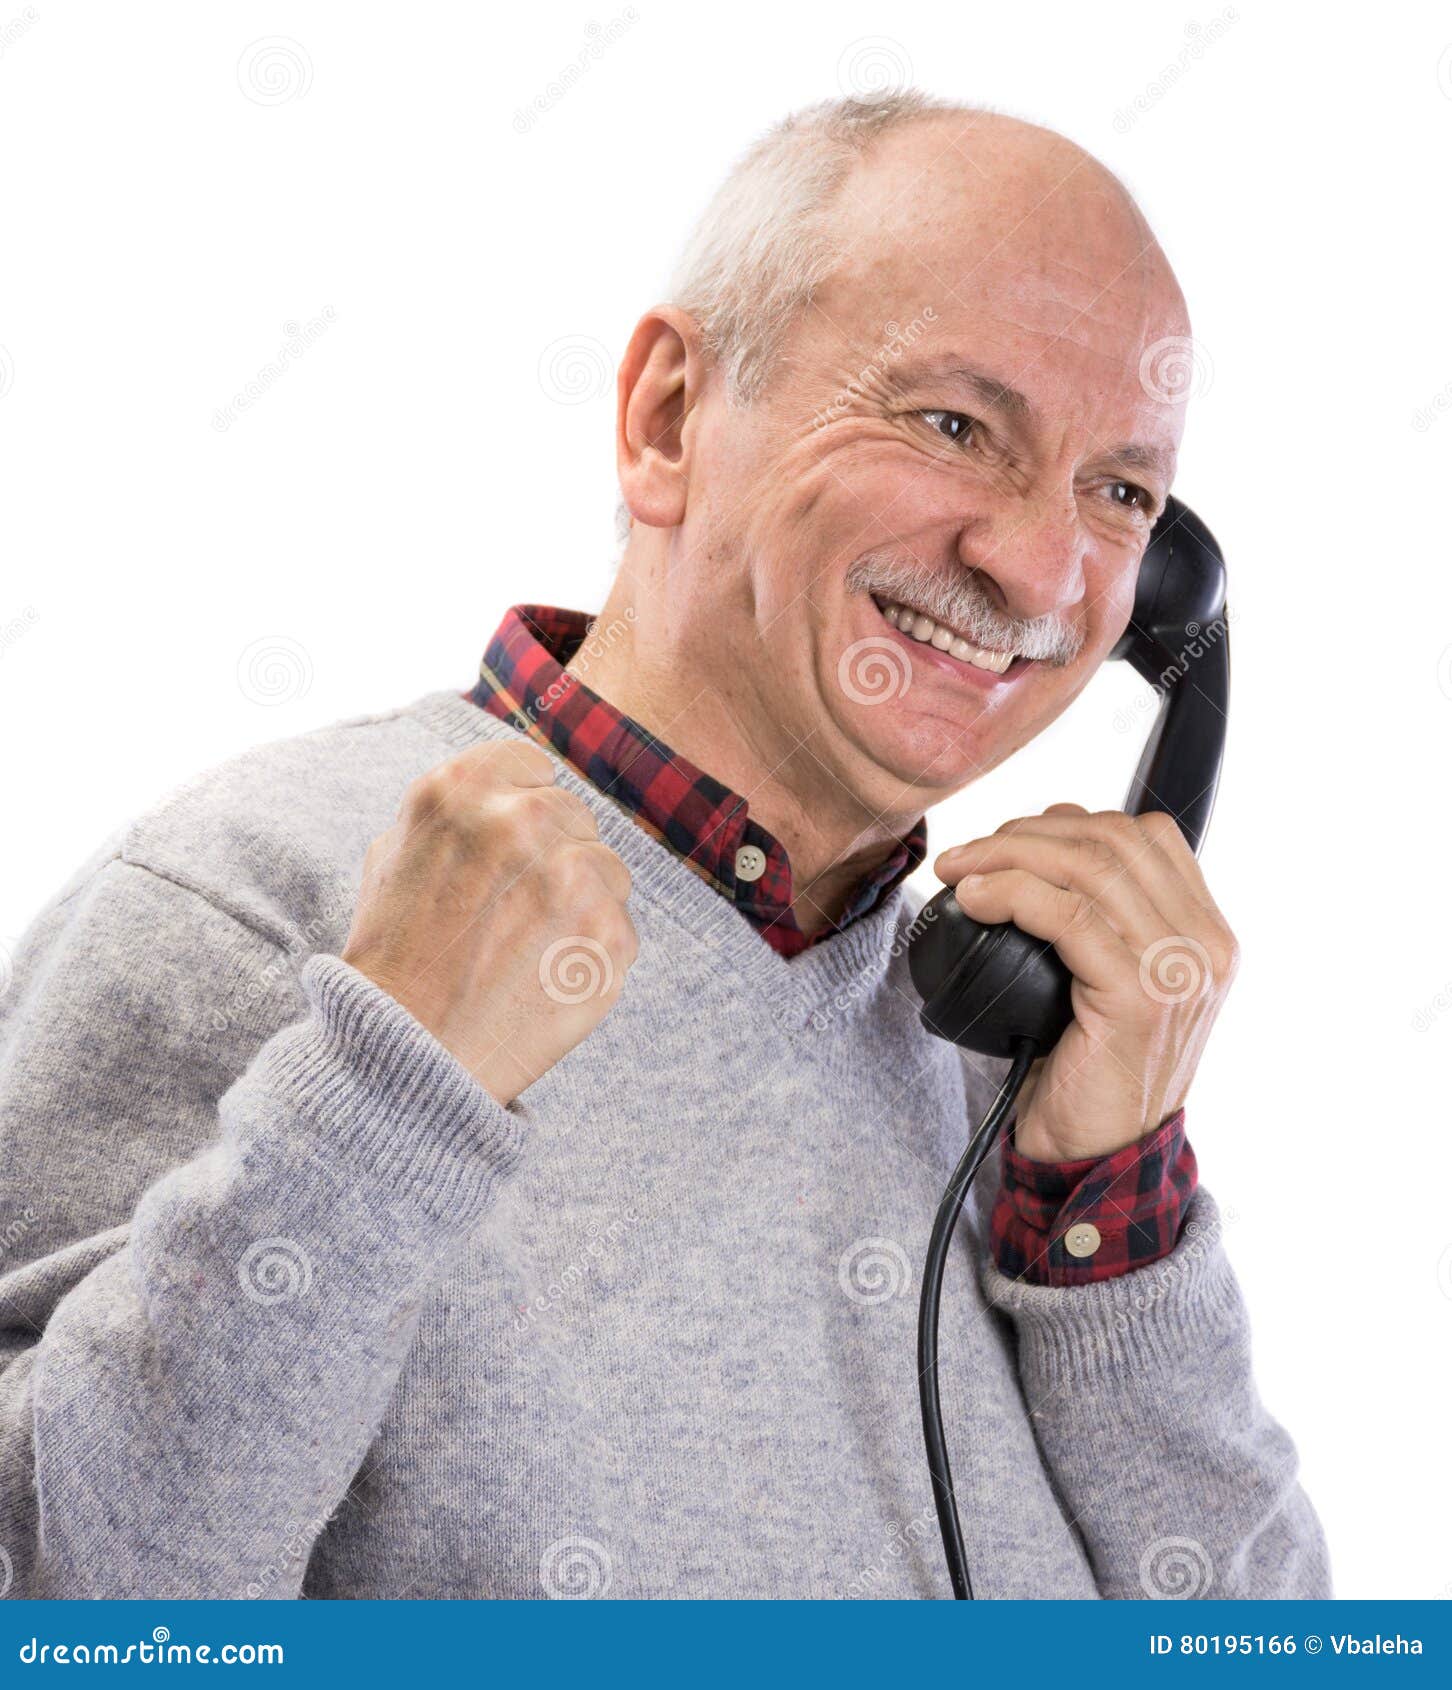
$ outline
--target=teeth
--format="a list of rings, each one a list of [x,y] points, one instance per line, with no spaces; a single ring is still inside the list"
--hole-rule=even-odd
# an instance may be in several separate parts
[[[906,606],[890,604],[882,608],[882,614],[888,623],[919,642],[931,644],[935,649],[948,653],[956,659],[997,674],[1005,673],[1013,658],[1012,652],[991,652],[975,646],[949,628],[938,624],[931,618]]]

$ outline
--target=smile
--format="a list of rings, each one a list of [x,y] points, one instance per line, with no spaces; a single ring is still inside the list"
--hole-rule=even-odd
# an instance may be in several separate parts
[[[954,630],[911,606],[881,601],[874,596],[874,602],[886,621],[900,633],[961,663],[997,675],[1002,675],[1021,660],[1012,651],[994,651],[976,646]]]

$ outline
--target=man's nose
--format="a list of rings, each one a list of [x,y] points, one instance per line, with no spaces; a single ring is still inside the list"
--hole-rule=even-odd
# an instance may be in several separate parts
[[[974,570],[995,595],[1004,613],[1023,619],[1064,612],[1081,602],[1084,594],[1084,561],[1087,541],[1074,499],[1066,501],[1041,500],[1014,504],[998,513],[990,526],[968,526],[959,534],[958,553],[964,567]]]

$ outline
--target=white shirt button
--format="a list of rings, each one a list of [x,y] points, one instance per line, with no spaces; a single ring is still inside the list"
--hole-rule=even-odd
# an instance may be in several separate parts
[[[767,868],[767,859],[765,853],[756,846],[743,846],[737,852],[735,858],[735,873],[738,880],[750,883],[759,880]]]
[[[1098,1249],[1102,1241],[1100,1231],[1091,1223],[1078,1223],[1070,1228],[1064,1235],[1065,1248],[1071,1256],[1081,1259],[1092,1257]]]

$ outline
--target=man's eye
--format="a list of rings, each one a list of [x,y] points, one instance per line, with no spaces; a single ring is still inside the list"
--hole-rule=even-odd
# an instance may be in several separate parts
[[[928,426],[948,440],[955,443],[966,443],[978,426],[977,420],[965,414],[947,410],[928,410],[917,413]]]
[[[1153,509],[1154,501],[1153,497],[1146,489],[1124,481],[1118,481],[1110,484],[1110,493],[1112,501],[1127,508],[1139,510],[1149,513]]]

